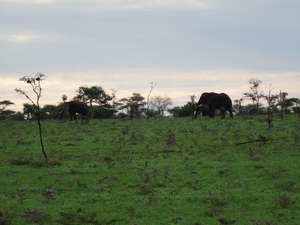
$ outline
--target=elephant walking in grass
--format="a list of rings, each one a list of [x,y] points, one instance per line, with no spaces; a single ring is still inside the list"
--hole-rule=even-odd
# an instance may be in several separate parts
[[[60,120],[62,120],[63,114],[67,111],[69,112],[70,120],[77,120],[76,115],[76,113],[78,113],[82,115],[87,120],[88,120],[89,108],[87,104],[83,102],[71,101],[69,102],[65,102],[62,110],[60,113]]]
[[[209,114],[210,118],[214,118],[214,112],[217,108],[218,109],[221,111],[221,118],[225,118],[225,113],[227,110],[230,114],[230,117],[233,117],[232,108],[232,102],[230,98],[227,94],[223,93],[218,94],[218,93],[211,92],[209,93],[206,92],[202,94],[197,104],[196,112],[194,118],[196,119],[197,116],[200,110],[200,107],[205,104],[206,105],[208,105],[209,109]]]

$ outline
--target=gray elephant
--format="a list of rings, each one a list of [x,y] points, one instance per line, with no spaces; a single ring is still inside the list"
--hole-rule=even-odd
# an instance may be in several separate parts
[[[229,111],[231,117],[233,117],[232,108],[232,102],[230,98],[227,94],[223,93],[218,94],[218,93],[211,92],[209,93],[206,92],[202,94],[197,104],[196,112],[194,118],[196,119],[197,116],[199,112],[201,106],[205,104],[206,105],[208,105],[209,109],[209,114],[210,118],[214,118],[214,112],[217,108],[218,109],[221,111],[221,118],[224,118],[225,116],[225,112],[226,110]]]
[[[62,120],[63,114],[67,111],[69,112],[70,120],[77,120],[76,115],[76,113],[78,113],[85,117],[87,121],[88,117],[89,111],[89,109],[88,105],[85,103],[83,102],[72,101],[68,102],[65,102],[62,111],[60,113],[60,120]]]

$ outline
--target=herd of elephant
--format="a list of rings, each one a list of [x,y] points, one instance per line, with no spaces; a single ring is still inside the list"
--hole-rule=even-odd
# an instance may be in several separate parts
[[[211,93],[206,92],[201,95],[201,96],[197,104],[197,107],[194,116],[195,120],[200,111],[200,107],[203,105],[208,105],[209,109],[209,116],[210,118],[214,118],[214,113],[216,109],[220,109],[221,118],[225,118],[225,113],[227,110],[230,114],[230,117],[233,117],[232,109],[232,102],[230,98],[227,94],[223,93],[217,94],[219,93],[209,92]],[[85,118],[89,118],[88,117],[89,108],[87,104],[83,102],[71,101],[69,102],[65,102],[62,110],[60,113],[60,119],[62,120],[63,115],[65,111],[69,111],[70,120],[77,120],[76,115],[78,113],[85,117]]]

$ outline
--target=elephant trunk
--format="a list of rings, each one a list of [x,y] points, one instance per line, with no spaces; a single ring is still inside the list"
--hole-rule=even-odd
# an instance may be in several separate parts
[[[197,104],[196,111],[194,117],[194,119],[196,119],[199,112],[200,108],[203,104],[199,104],[198,106]]]

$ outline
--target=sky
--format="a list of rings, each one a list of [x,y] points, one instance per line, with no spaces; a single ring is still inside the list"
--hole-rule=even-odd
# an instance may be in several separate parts
[[[67,95],[70,101],[80,86],[101,86],[108,94],[115,90],[117,99],[131,96],[134,91],[147,98],[152,84],[156,84],[151,94],[170,97],[173,102],[173,107],[185,105],[193,94],[198,99],[203,92],[226,92],[233,100],[242,98],[243,93],[250,91],[248,82],[252,77],[261,80],[260,90],[266,94],[271,90],[275,95],[281,91],[287,92],[289,97],[300,97],[300,1],[296,0],[225,0],[48,0],[0,0],[0,101],[9,100],[16,104],[7,108],[21,111],[24,103],[29,103],[27,99],[13,90],[18,87],[35,99],[29,84],[17,80],[25,76],[33,77],[36,73],[44,73],[47,78],[42,84],[42,92],[41,105],[50,104],[57,104],[62,101],[62,95]]]

